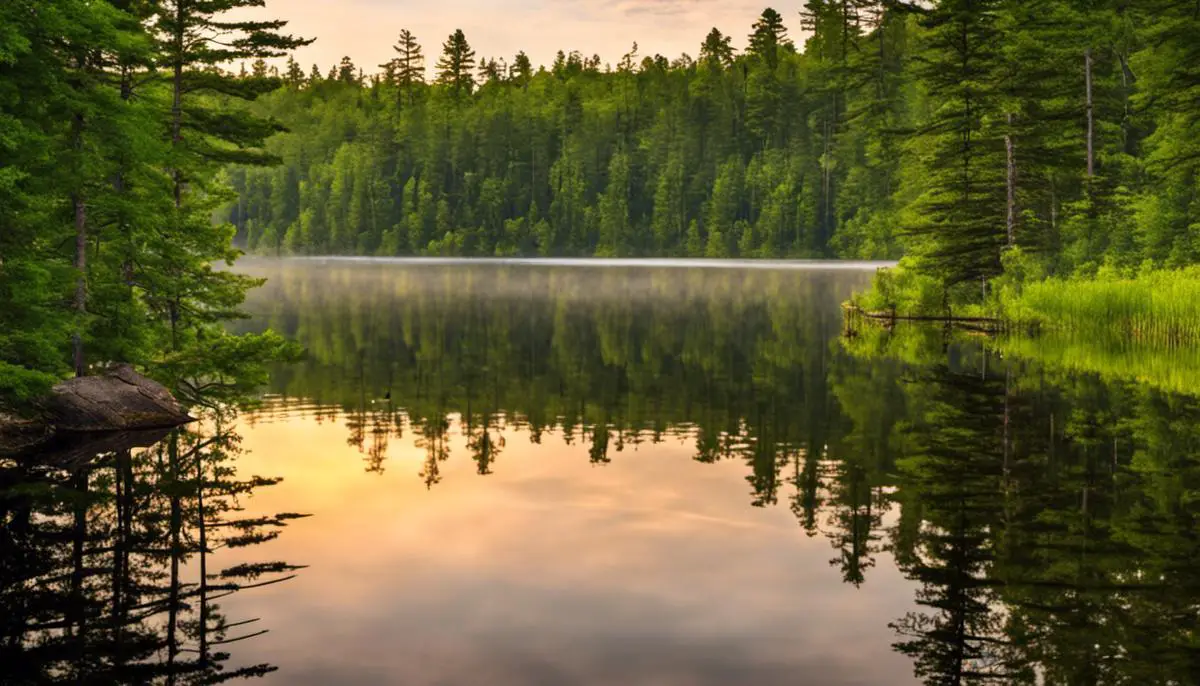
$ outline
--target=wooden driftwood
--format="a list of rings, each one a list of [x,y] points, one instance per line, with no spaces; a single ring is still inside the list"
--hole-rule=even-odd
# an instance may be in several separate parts
[[[935,323],[991,333],[997,333],[1004,329],[1007,323],[1003,320],[995,318],[977,317],[957,317],[950,315],[941,316],[933,315],[907,315],[899,314],[893,311],[868,311],[847,303],[844,307],[847,314],[851,316],[860,317],[893,326],[898,321]]]

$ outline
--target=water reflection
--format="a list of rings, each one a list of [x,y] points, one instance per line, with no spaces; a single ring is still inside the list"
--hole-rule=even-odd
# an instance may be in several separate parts
[[[825,683],[932,683],[1200,683],[1200,647],[1197,636],[1200,548],[1200,404],[1169,386],[1122,381],[1035,359],[1000,356],[984,341],[949,339],[929,329],[872,330],[844,340],[838,302],[867,276],[848,273],[543,269],[509,266],[312,264],[261,263],[255,268],[272,281],[255,299],[256,326],[272,325],[309,348],[306,362],[276,371],[268,399],[246,430],[268,448],[303,435],[286,459],[313,460],[313,492],[335,490],[344,450],[361,456],[353,498],[328,504],[348,522],[328,539],[373,525],[384,542],[359,549],[352,573],[369,577],[375,569],[406,569],[404,590],[362,582],[400,608],[386,619],[374,616],[373,601],[341,600],[338,611],[385,634],[426,635],[420,647],[372,654],[367,636],[351,647],[361,665],[339,667],[347,683],[377,678],[469,684],[469,664],[504,683],[791,683],[816,665]],[[745,479],[735,503],[728,478]],[[324,589],[339,580],[313,569]],[[360,508],[379,514],[376,522],[348,511]],[[433,490],[423,499],[401,484]],[[819,633],[845,638],[832,646]],[[336,430],[341,452],[326,440]]]
[[[240,439],[229,416],[211,416],[203,429],[115,434],[61,442],[30,454],[0,458],[0,681],[5,684],[87,683],[92,684],[208,684],[264,675],[277,669],[271,664],[243,664],[233,658],[234,645],[268,631],[269,619],[228,615],[221,600],[245,590],[287,581],[299,567],[285,562],[257,560],[250,549],[278,536],[283,526],[302,515],[286,513],[251,517],[242,516],[240,500],[278,480],[238,477],[236,465]]]

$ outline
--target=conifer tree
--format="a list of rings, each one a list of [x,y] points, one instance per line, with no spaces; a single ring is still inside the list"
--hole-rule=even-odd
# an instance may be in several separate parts
[[[475,52],[468,43],[462,30],[458,28],[447,40],[443,45],[443,53],[437,64],[438,83],[449,87],[456,98],[470,94],[475,86],[473,72],[476,65]]]
[[[714,27],[710,31],[700,49],[700,61],[709,68],[718,70],[728,68],[733,65],[734,51],[731,44],[732,38],[723,34],[718,28]]]
[[[292,56],[288,56],[287,67],[284,77],[285,82],[290,86],[296,88],[302,85],[305,79],[304,73],[302,69]]]
[[[217,323],[235,315],[247,289],[259,282],[248,277],[212,268],[216,261],[232,262],[238,254],[231,244],[234,227],[212,222],[213,212],[222,200],[221,189],[209,182],[220,168],[232,163],[252,165],[272,162],[275,158],[261,149],[266,136],[279,131],[278,124],[257,118],[243,109],[221,108],[219,97],[247,100],[280,87],[277,78],[230,79],[213,67],[235,60],[278,58],[313,41],[281,33],[287,22],[280,20],[235,20],[228,12],[263,4],[260,0],[215,0],[198,4],[189,0],[164,0],[153,27],[159,41],[160,63],[169,74],[170,107],[165,116],[171,149],[168,173],[171,181],[173,211],[156,241],[150,244],[143,263],[156,266],[142,274],[149,304],[165,323],[165,347],[174,354],[162,373],[177,384],[186,384],[188,379],[217,373],[228,365],[246,365],[256,354],[250,349],[273,345],[269,339],[226,336]]]
[[[527,85],[532,78],[533,74],[532,62],[524,51],[520,51],[515,57],[513,63],[510,68],[510,79],[519,85],[523,86]]]
[[[341,60],[337,68],[337,80],[346,84],[352,85],[361,83],[359,76],[359,71],[349,56],[344,56]]]
[[[922,200],[923,220],[911,230],[925,239],[919,249],[926,270],[937,275],[947,287],[970,282],[978,284],[1001,273],[1000,251],[1005,244],[1005,173],[1003,135],[987,123],[999,116],[997,81],[999,35],[996,28],[997,0],[943,0],[923,19],[928,32],[926,52],[921,56],[920,76],[934,101],[934,113],[920,133],[928,187]]]
[[[753,30],[749,38],[748,52],[761,58],[770,70],[774,70],[779,64],[780,51],[793,48],[791,41],[787,37],[787,30],[784,25],[782,16],[772,8],[766,8],[752,26]]]
[[[405,29],[400,32],[397,44],[393,48],[398,54],[396,62],[397,85],[409,92],[414,86],[425,82],[425,66],[422,48],[413,34],[409,30]]]

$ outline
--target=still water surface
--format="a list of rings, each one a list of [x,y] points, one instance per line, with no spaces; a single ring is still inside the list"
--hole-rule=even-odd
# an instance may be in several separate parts
[[[171,438],[149,449],[115,450],[88,472],[26,470],[6,498],[4,630],[0,669],[27,674],[103,674],[120,683],[203,681],[252,674],[278,684],[736,684],[1197,683],[1200,678],[1200,405],[1194,397],[1151,385],[998,354],[991,344],[927,329],[846,331],[838,304],[869,281],[870,269],[731,269],[321,260],[248,262],[245,271],[270,280],[250,298],[248,329],[274,328],[307,347],[304,361],[274,370],[260,407],[209,423],[205,435],[222,435],[189,483],[187,452],[204,437]],[[39,498],[37,479],[96,496],[90,501]]]

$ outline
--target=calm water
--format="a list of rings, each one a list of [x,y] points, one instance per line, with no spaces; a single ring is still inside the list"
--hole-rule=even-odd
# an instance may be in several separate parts
[[[845,331],[838,303],[869,280],[870,270],[671,267],[317,261],[249,262],[245,271],[271,280],[251,298],[248,331],[272,327],[307,347],[304,361],[274,370],[260,407],[212,419],[189,435],[134,437],[80,468],[79,450],[2,463],[0,487],[0,673],[3,683],[199,683],[259,674],[277,684],[1164,684],[1200,684],[1200,402],[1171,385],[1017,355],[1002,344],[921,329]]]

